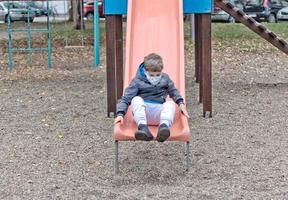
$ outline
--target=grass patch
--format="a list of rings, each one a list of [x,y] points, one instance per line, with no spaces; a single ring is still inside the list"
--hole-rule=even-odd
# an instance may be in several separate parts
[[[233,24],[223,23],[212,23],[212,34],[213,48],[217,50],[223,50],[228,48],[233,49],[240,51],[258,52],[265,51],[278,51],[274,46],[268,44],[268,42],[252,31],[244,25],[240,23]],[[286,40],[288,39],[288,23],[263,23],[268,29],[272,31],[278,36]]]
[[[256,39],[260,37],[244,25],[240,23],[233,24],[219,23],[212,23],[213,40],[214,39],[219,39],[217,40],[226,39],[232,40],[237,39]],[[284,38],[288,38],[288,23],[273,23],[275,24],[269,23],[263,23],[268,29],[274,32],[280,36]]]
[[[62,22],[60,23],[56,23],[52,24],[52,35],[53,41],[56,41],[61,43],[65,43],[67,39],[67,41],[69,45],[79,45],[81,44],[82,32],[81,30],[75,30],[73,27],[73,22]],[[94,27],[93,22],[85,22],[85,29],[83,30],[84,42],[85,40],[85,45],[93,45],[94,41]],[[100,39],[100,43],[104,42],[105,38],[105,21],[101,20],[99,23]]]

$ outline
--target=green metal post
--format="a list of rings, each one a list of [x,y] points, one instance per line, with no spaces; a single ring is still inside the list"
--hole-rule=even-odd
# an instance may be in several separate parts
[[[2,69],[2,65],[1,61],[3,58],[4,57],[2,53],[2,48],[0,48],[0,71]]]
[[[99,21],[98,0],[94,0],[94,66],[92,67],[97,68],[95,67],[99,66],[100,61],[99,56]]]
[[[47,29],[48,45],[47,49],[48,53],[47,51],[48,55],[48,68],[50,69],[52,68],[51,57],[51,32],[50,17],[49,2],[49,0],[46,0],[47,8]]]
[[[13,55],[12,42],[11,27],[10,9],[10,1],[8,0],[8,45],[9,51],[8,49],[9,53],[9,70],[12,71],[13,67]]]
[[[31,68],[32,64],[32,56],[31,41],[31,31],[30,16],[30,6],[29,6],[26,8],[28,12],[28,20],[27,18],[28,26],[28,43],[29,59],[29,64]]]

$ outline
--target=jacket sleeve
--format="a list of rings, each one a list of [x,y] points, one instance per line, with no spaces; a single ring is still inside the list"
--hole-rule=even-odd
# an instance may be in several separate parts
[[[168,93],[170,97],[171,98],[172,98],[175,103],[179,105],[179,104],[184,103],[184,99],[183,98],[180,94],[178,90],[175,86],[173,81],[171,80],[169,76],[168,77]]]
[[[118,104],[117,105],[117,116],[121,116],[120,115],[124,116],[126,114],[128,107],[131,103],[132,99],[137,95],[138,91],[138,87],[135,79],[133,79],[128,87],[125,89],[124,94],[121,98]]]

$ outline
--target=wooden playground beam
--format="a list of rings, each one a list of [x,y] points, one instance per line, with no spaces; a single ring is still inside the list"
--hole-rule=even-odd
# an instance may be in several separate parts
[[[208,14],[201,14],[202,19],[201,24],[201,30],[202,38],[201,42],[202,46],[202,66],[201,73],[202,79],[203,105],[203,116],[206,117],[212,117],[212,55],[211,34],[211,15],[210,13]]]
[[[203,104],[203,117],[212,117],[212,60],[212,56],[211,33],[211,13],[207,14],[195,14],[195,65],[196,81],[198,80],[200,84],[199,89],[199,102]]]
[[[201,51],[200,39],[201,35],[201,30],[199,26],[201,18],[200,18],[199,14],[195,14],[194,22],[195,30],[195,62],[195,73],[196,83],[199,83],[200,81],[200,74],[199,70],[200,66],[200,59],[199,59]],[[201,98],[199,98],[199,102],[201,103],[202,102]],[[202,95],[199,96],[202,97]]]
[[[116,113],[116,107],[118,99],[121,97],[123,89],[123,34],[122,19],[122,15],[106,15],[105,19],[106,31],[106,62],[107,70],[106,68],[107,91],[107,113],[108,117],[113,117]]]

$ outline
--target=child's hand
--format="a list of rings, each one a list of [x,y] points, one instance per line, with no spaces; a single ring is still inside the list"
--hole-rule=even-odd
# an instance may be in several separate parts
[[[123,124],[123,120],[124,120],[123,116],[117,116],[114,121],[114,124],[116,124],[120,122],[122,124]]]
[[[181,103],[179,106],[180,109],[183,114],[188,118],[190,118],[190,117],[187,111],[186,107],[184,103]]]

